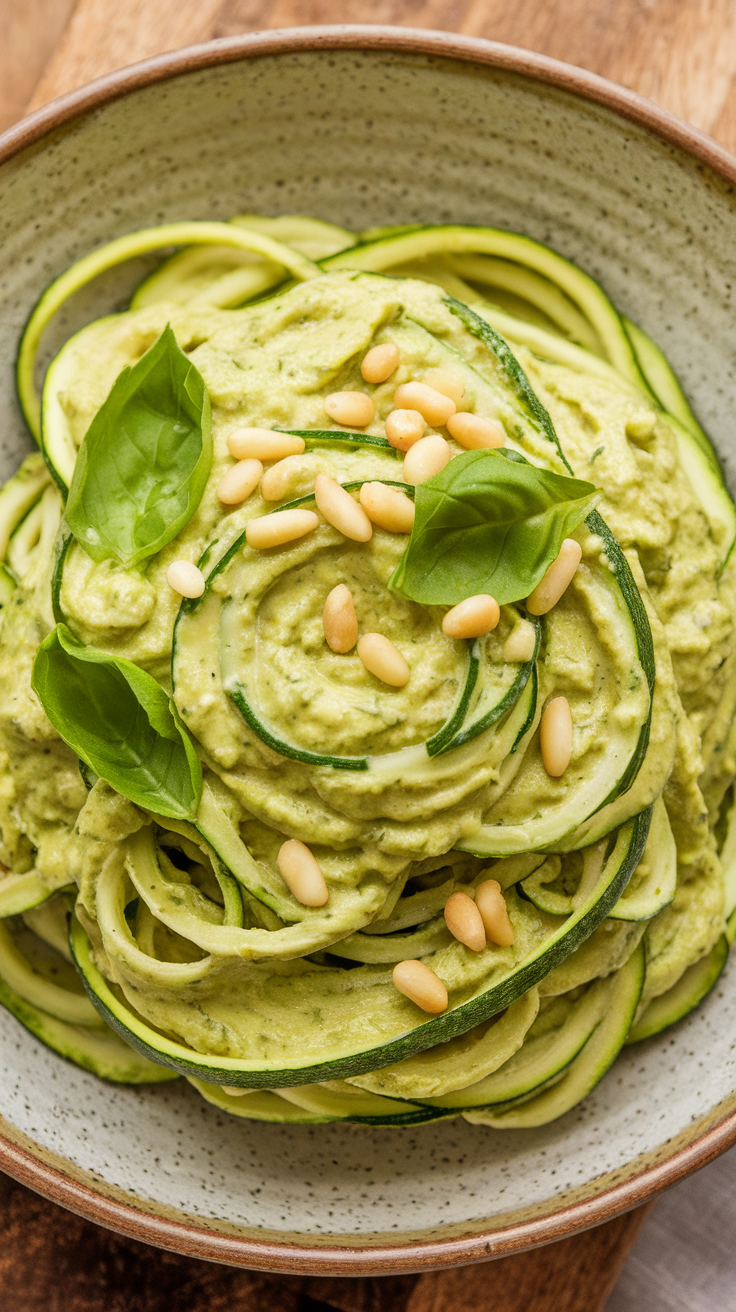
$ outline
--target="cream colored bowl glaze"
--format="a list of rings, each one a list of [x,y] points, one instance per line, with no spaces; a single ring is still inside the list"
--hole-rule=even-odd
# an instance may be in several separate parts
[[[353,227],[410,221],[487,223],[528,233],[577,261],[667,350],[728,466],[736,454],[733,432],[736,342],[731,298],[736,279],[736,162],[705,138],[645,102],[581,71],[490,43],[402,29],[336,28],[265,34],[179,52],[112,76],[38,113],[0,140],[0,333],[2,474],[10,473],[28,443],[13,394],[12,363],[23,320],[44,285],[76,258],[114,236],[154,223],[185,218],[226,218],[239,212],[303,212]],[[549,1240],[621,1211],[706,1161],[736,1140],[736,971],[733,966],[697,1013],[660,1038],[623,1053],[590,1098],[557,1123],[536,1131],[500,1132],[455,1121],[414,1129],[372,1131],[343,1126],[283,1127],[235,1121],[205,1103],[184,1083],[149,1090],[107,1086],[47,1051],[5,1012],[0,1013],[0,1166],[59,1202],[151,1243],[257,1268],[348,1273],[408,1270],[472,1261]],[[140,261],[83,293],[64,315],[63,332],[124,301],[149,264]]]

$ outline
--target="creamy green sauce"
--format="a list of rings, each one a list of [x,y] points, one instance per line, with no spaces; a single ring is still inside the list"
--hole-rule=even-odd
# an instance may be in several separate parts
[[[441,633],[442,611],[409,601],[386,588],[407,539],[377,528],[368,544],[348,542],[327,523],[294,544],[261,552],[242,544],[197,608],[177,619],[180,599],[165,582],[174,559],[197,560],[209,543],[219,556],[254,517],[274,508],[256,493],[232,511],[216,498],[219,480],[232,463],[226,438],[238,426],[323,430],[328,392],[369,389],[377,409],[367,434],[382,436],[396,386],[440,368],[453,368],[466,384],[462,407],[503,423],[510,444],[559,473],[558,453],[502,385],[487,353],[428,282],[335,272],[243,311],[159,304],[109,318],[71,359],[61,405],[77,446],[122,368],[140,358],[169,322],[203,377],[212,400],[214,459],[203,502],[180,536],[138,572],[95,563],[74,543],[68,550],[57,601],[79,640],[135,662],[171,690],[221,804],[266,880],[278,884],[276,857],[285,836],[309,843],[336,898],[333,932],[307,961],[295,924],[281,959],[251,959],[245,949],[197,948],[179,930],[183,906],[199,906],[215,931],[224,924],[210,853],[161,884],[165,924],[141,895],[132,919],[123,913],[132,899],[125,841],[152,820],[99,781],[87,794],[73,754],[55,735],[30,688],[31,660],[53,621],[50,605],[51,546],[39,552],[2,617],[0,635],[0,859],[14,872],[35,868],[50,890],[75,882],[99,966],[143,1019],[203,1053],[288,1062],[378,1044],[426,1020],[392,985],[390,966],[345,967],[328,953],[336,941],[390,916],[400,892],[415,893],[456,844],[486,825],[513,826],[564,805],[609,765],[612,737],[637,731],[649,708],[649,692],[633,641],[624,641],[602,541],[581,524],[582,567],[562,599],[545,620],[538,706],[529,724],[522,704],[464,748],[430,759],[423,746],[451,715],[467,676],[468,648]],[[669,989],[692,962],[709,951],[723,929],[723,881],[711,825],[736,768],[736,668],[734,567],[719,568],[719,549],[681,466],[671,425],[632,385],[554,363],[518,345],[516,354],[553,421],[574,473],[603,490],[600,511],[628,554],[650,616],[655,644],[656,683],[649,750],[631,790],[611,804],[611,829],[663,794],[678,849],[678,893],[650,923],[608,920],[540,983],[543,1011],[526,995],[503,1015],[445,1046],[441,1064],[434,1050],[357,1080],[364,1089],[401,1096],[430,1096],[489,1075],[516,1051],[530,1027],[537,1036],[562,1025],[578,994],[552,1010],[552,1001],[620,968],[644,936],[648,963],[643,1003]],[[490,987],[560,927],[510,887],[506,895],[516,941],[474,954],[454,940],[427,958],[457,1005]],[[321,619],[326,596],[338,582],[351,587],[361,631],[385,633],[405,656],[412,674],[404,689],[389,688],[367,671],[355,652],[337,656],[326,646]],[[391,451],[333,445],[284,461],[284,501],[311,493],[319,472],[340,480],[403,479],[401,458]],[[544,699],[564,695],[576,726],[571,766],[559,780],[544,771],[536,731]],[[274,734],[300,750],[371,759],[362,773],[307,764],[278,754],[244,721],[228,692],[235,681],[247,689],[253,709]],[[501,624],[482,646],[488,687],[506,689],[514,676],[501,650],[521,611],[504,606]],[[369,346],[396,343],[402,363],[388,382],[366,389],[358,367]],[[287,920],[246,901],[246,926],[231,933],[287,932]],[[494,875],[494,864],[468,859],[460,883]],[[575,853],[559,878],[575,886]]]

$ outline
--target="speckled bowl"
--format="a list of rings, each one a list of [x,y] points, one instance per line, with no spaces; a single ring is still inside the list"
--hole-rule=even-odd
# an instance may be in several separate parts
[[[706,138],[652,105],[587,73],[517,50],[449,35],[372,27],[299,30],[217,42],[157,59],[109,77],[33,115],[0,140],[0,333],[2,473],[9,473],[28,444],[13,396],[12,361],[24,318],[43,286],[74,259],[117,234],[174,218],[225,218],[244,211],[308,213],[354,227],[410,221],[482,221],[528,233],[581,263],[667,350],[728,465],[736,459],[733,425],[736,347],[731,298],[736,282],[736,161]],[[270,1126],[228,1119],[182,1083],[147,1090],[105,1085],[49,1052],[4,1011],[0,1016],[0,1167],[49,1197],[126,1234],[195,1255],[268,1270],[349,1273],[413,1270],[480,1260],[554,1239],[617,1214],[695,1169],[736,1141],[736,978],[733,966],[697,1013],[659,1038],[625,1052],[588,1100],[559,1121],[538,1131],[498,1131],[457,1122],[401,1130]],[[67,312],[63,331],[119,303],[142,274],[138,264],[97,284]]]

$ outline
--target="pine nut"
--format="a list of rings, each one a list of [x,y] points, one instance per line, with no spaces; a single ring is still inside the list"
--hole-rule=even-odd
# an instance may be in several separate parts
[[[418,410],[404,409],[395,409],[387,416],[385,424],[385,434],[391,445],[400,450],[407,451],[410,447],[424,436],[426,425],[424,419]]]
[[[549,702],[543,713],[540,724],[540,747],[544,768],[550,777],[557,778],[563,775],[569,764],[572,752],[572,718],[569,702],[563,695]]]
[[[406,960],[396,964],[393,970],[393,982],[398,991],[408,998],[424,1011],[433,1014],[438,1014],[447,1009],[448,1003],[447,989],[435,972],[418,960]]]
[[[400,360],[400,353],[397,346],[392,343],[385,343],[371,348],[364,357],[361,366],[361,373],[365,381],[371,384],[380,384],[387,380],[397,367]]]
[[[465,394],[465,384],[460,376],[448,370],[436,369],[426,373],[423,380],[424,384],[429,386],[451,400],[457,405],[461,402]]]
[[[279,511],[251,520],[246,527],[246,538],[249,546],[260,549],[265,549],[281,545],[297,539],[314,530],[319,525],[319,517],[312,511],[297,508],[289,510]]]
[[[557,557],[548,568],[544,576],[527,599],[526,606],[529,613],[538,616],[546,614],[557,603],[568,587],[579,565],[582,554],[582,549],[579,543],[573,539],[565,539]]]
[[[322,870],[308,847],[299,840],[289,839],[282,844],[277,857],[277,864],[282,877],[296,899],[304,905],[310,907],[321,907],[327,903],[329,894]]]
[[[253,458],[241,460],[227,471],[219,482],[217,493],[220,502],[225,505],[236,505],[241,503],[249,497],[259,482],[263,474],[263,466],[260,460]]]
[[[505,901],[498,881],[491,879],[479,884],[475,894],[475,905],[481,916],[488,940],[502,947],[510,946],[514,941],[514,931],[509,918]]]
[[[347,585],[339,584],[328,594],[323,611],[323,627],[327,644],[334,653],[346,654],[354,647],[358,639],[358,624],[352,595]]]
[[[485,635],[495,629],[500,619],[500,608],[495,599],[487,594],[478,594],[460,602],[445,614],[442,624],[443,633],[452,638],[469,639]]]
[[[446,425],[449,433],[457,443],[467,449],[497,448],[504,446],[506,435],[504,429],[497,421],[488,419],[466,412],[460,412],[450,417]]]
[[[336,423],[350,427],[363,428],[371,423],[375,414],[375,408],[373,400],[365,393],[357,391],[344,391],[331,394],[325,398],[324,405],[327,414]]]
[[[369,519],[375,524],[387,531],[399,533],[410,533],[414,524],[415,510],[414,502],[405,494],[397,489],[388,487],[379,482],[363,483],[360,492],[360,501]]]
[[[419,382],[410,382],[399,386],[394,394],[394,403],[397,408],[406,408],[418,410],[430,425],[443,425],[456,410],[455,402],[430,386]]]
[[[486,947],[486,931],[480,912],[472,898],[461,890],[452,894],[445,905],[444,916],[447,927],[454,938],[474,952],[479,952]]]
[[[293,454],[302,454],[305,449],[305,439],[273,430],[251,427],[244,427],[231,433],[227,440],[228,449],[235,459],[255,458],[264,461],[276,461]]]
[[[372,525],[362,506],[334,479],[324,474],[318,474],[315,483],[315,499],[319,509],[327,521],[347,538],[360,542],[367,542],[372,536]]]
[[[515,627],[507,638],[502,651],[503,659],[507,663],[526,662],[532,658],[536,643],[536,633],[533,625],[528,620],[522,620]]]
[[[292,485],[292,475],[294,471],[294,465],[290,456],[275,463],[266,471],[261,480],[260,493],[264,500],[271,501],[277,501],[287,497]],[[295,463],[299,465],[298,456]]]
[[[441,435],[431,434],[413,445],[406,455],[403,464],[404,480],[414,485],[420,484],[443,469],[450,460],[451,452],[447,442]]]
[[[167,571],[167,580],[172,589],[183,597],[195,600],[203,594],[205,587],[204,575],[196,565],[184,559],[179,559],[170,564]]]
[[[379,633],[368,633],[361,636],[357,644],[358,655],[367,670],[389,686],[400,688],[405,686],[410,676],[410,669],[404,657],[389,639]]]

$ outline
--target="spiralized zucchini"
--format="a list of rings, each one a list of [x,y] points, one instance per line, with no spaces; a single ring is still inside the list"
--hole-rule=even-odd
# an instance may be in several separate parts
[[[736,514],[715,454],[662,353],[583,272],[531,239],[485,227],[392,228],[359,235],[310,218],[243,216],[230,224],[178,224],[121,238],[69,269],[40,299],[20,348],[18,393],[45,455],[30,455],[0,491],[0,861],[0,1001],[43,1043],[104,1079],[150,1084],[184,1075],[207,1101],[241,1119],[310,1124],[334,1121],[401,1127],[458,1115],[493,1128],[539,1126],[564,1114],[594,1088],[621,1049],[681,1019],[715,984],[736,929],[736,832],[732,764],[736,747],[736,590],[732,559]],[[535,624],[534,652],[522,661],[504,658],[505,642],[529,621],[522,601],[503,604],[498,628],[472,644],[445,637],[442,606],[419,604],[387,586],[408,539],[375,526],[370,542],[352,541],[329,524],[269,552],[248,546],[247,524],[282,507],[314,508],[315,477],[327,473],[355,496],[364,482],[408,486],[384,425],[400,382],[436,380],[440,370],[464,390],[461,407],[502,424],[511,457],[597,485],[602,500],[575,531],[583,562],[561,601]],[[212,468],[197,509],[176,537],[134,567],[91,558],[63,518],[79,448],[118,376],[143,357],[168,326],[204,381],[212,408]],[[204,769],[200,804],[187,818],[136,805],[77,756],[51,725],[31,687],[33,659],[56,623],[85,648],[133,663],[165,689]],[[122,258],[174,244],[181,246],[137,291],[128,310],[90,324],[66,344],[47,372],[40,423],[33,368],[44,328],[69,294]],[[257,489],[239,506],[221,505],[216,488],[231,463],[226,437],[243,425],[300,433],[306,448],[283,461],[283,497],[267,503]],[[363,631],[388,635],[412,667],[407,688],[388,687],[366,671],[355,652],[337,655],[325,645],[321,616],[328,591],[348,582]],[[450,934],[443,912],[451,893],[475,891],[489,877],[499,882],[515,938],[473,952]],[[560,779],[544,771],[538,728],[545,703],[566,696],[575,726],[572,764]],[[285,884],[276,858],[289,837],[310,846],[330,892],[325,906],[305,906]],[[448,1009],[431,1017],[393,986],[392,967],[407,958],[427,964],[448,990]],[[326,418],[324,397],[356,389],[373,397],[376,418],[362,430],[346,429]],[[401,364],[385,383],[365,384],[359,366],[371,345],[395,344]],[[170,564],[199,560],[205,592],[184,601],[165,581]]]

